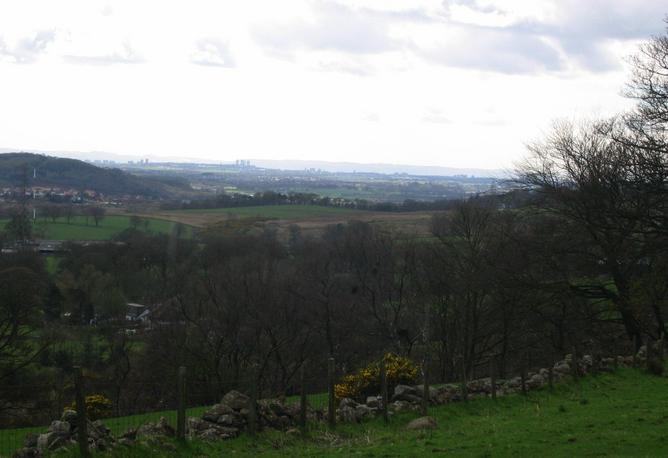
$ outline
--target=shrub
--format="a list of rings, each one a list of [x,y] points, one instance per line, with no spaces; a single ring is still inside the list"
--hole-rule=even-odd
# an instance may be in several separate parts
[[[111,413],[112,403],[110,400],[103,395],[99,394],[94,394],[85,397],[86,414],[90,420],[94,420],[106,417]],[[69,406],[64,409],[66,410],[77,410],[76,400]]]
[[[357,398],[369,395],[376,395],[380,393],[380,363],[374,362],[352,374],[347,375],[343,377],[340,383],[335,385],[335,395],[338,399],[347,398]],[[387,353],[384,357],[386,366],[388,390],[399,384],[409,384],[414,383],[418,375],[418,368],[410,359],[391,353]]]

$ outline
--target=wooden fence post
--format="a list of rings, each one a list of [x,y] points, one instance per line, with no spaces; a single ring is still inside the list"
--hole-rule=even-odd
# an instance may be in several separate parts
[[[424,326],[423,335],[424,353],[422,367],[423,382],[422,405],[421,404],[422,415],[425,416],[428,414],[429,397],[429,376],[428,372],[430,359],[429,356],[430,328],[430,305],[429,301],[425,301],[424,310]]]
[[[548,386],[551,391],[554,389],[554,369],[555,359],[553,349],[550,353],[550,356],[548,362]]]
[[[467,401],[468,399],[468,390],[467,381],[466,368],[465,359],[463,355],[460,357],[461,365],[461,373],[462,387],[461,385],[462,397],[463,401]]]
[[[335,396],[334,388],[335,370],[335,361],[333,357],[328,358],[328,423],[331,428],[334,428],[336,423]]]
[[[521,381],[521,390],[523,395],[526,396],[527,394],[527,386],[526,382],[527,376],[527,365],[526,354],[523,354],[521,361],[520,375]]]
[[[305,374],[305,362],[301,365],[300,374],[300,416],[299,420],[302,433],[306,432],[307,401],[306,393]]]
[[[178,388],[177,421],[177,439],[185,439],[186,404],[186,367],[180,366],[178,371],[177,390]]]
[[[638,361],[637,354],[639,350],[639,344],[640,346],[639,337],[636,333],[636,335],[634,335],[633,350],[633,367],[638,367]]]
[[[249,406],[249,431],[250,435],[255,435],[258,430],[258,414],[257,410],[258,388],[258,380],[259,372],[256,366],[251,367],[251,380]]]
[[[576,346],[572,346],[572,359],[571,370],[574,383],[575,382],[577,382],[579,378],[579,367],[578,361],[577,350]]]
[[[381,393],[382,403],[382,413],[384,421],[387,424],[389,420],[388,411],[388,386],[386,365],[385,356],[383,356],[380,362]]]
[[[490,365],[489,369],[490,373],[491,393],[492,399],[495,400],[497,399],[496,382],[496,356],[492,355],[490,359]]]
[[[80,455],[85,458],[90,457],[87,429],[87,416],[83,384],[83,375],[81,367],[75,367],[74,370],[75,393],[77,410],[77,433]]]
[[[664,342],[665,336],[663,331],[662,330],[660,334],[659,351],[659,357],[663,362],[665,349],[664,346]]]
[[[428,413],[429,395],[429,391],[428,368],[429,360],[427,355],[425,354],[422,365],[422,376],[423,388],[421,408],[421,414],[426,417]]]

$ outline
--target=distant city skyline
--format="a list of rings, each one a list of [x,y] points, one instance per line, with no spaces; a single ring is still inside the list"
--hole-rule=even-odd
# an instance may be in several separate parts
[[[632,105],[622,94],[628,75],[625,57],[636,52],[638,44],[663,31],[668,5],[659,0],[384,0],[312,0],[223,2],[208,0],[194,2],[178,1],[23,0],[0,2],[0,147],[4,150],[118,155],[153,160],[164,158],[198,161],[233,162],[238,159],[291,161],[298,160],[508,170],[526,154],[525,144],[542,136],[556,118],[576,119],[612,115]]]

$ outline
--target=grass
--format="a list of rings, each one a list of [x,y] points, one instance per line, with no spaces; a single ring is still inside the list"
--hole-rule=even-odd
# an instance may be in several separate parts
[[[58,271],[59,266],[61,261],[62,261],[62,257],[58,256],[49,256],[45,258],[46,262],[46,266],[47,272],[51,275],[55,275]]]
[[[258,206],[229,208],[207,209],[181,210],[169,213],[227,215],[241,218],[252,217],[259,217],[281,219],[304,219],[333,216],[339,216],[354,217],[354,215],[364,213],[363,210],[350,209],[334,207],[329,207],[310,205],[276,205],[272,206]]]
[[[63,219],[55,221],[38,219],[33,226],[34,237],[39,239],[56,240],[107,240],[130,227],[130,217],[122,215],[109,215],[100,221],[98,226],[95,226],[93,219],[90,218],[87,225],[85,217],[74,217],[69,224]],[[145,227],[141,227],[142,230],[158,233],[171,234],[173,227],[176,223],[160,219],[148,219],[149,224]],[[188,227],[185,235],[190,236],[191,232]],[[0,225],[4,225],[6,221],[0,221]]]
[[[621,369],[615,373],[588,377],[576,384],[568,383],[557,386],[554,391],[544,390],[533,392],[526,398],[519,395],[500,398],[495,402],[490,399],[480,399],[431,408],[430,413],[439,424],[436,430],[424,432],[406,431],[405,424],[419,415],[412,413],[405,413],[392,418],[388,426],[376,419],[359,425],[342,424],[332,431],[321,425],[314,425],[305,437],[273,431],[262,432],[255,439],[245,434],[237,439],[208,444],[197,441],[183,443],[171,442],[164,446],[121,448],[105,456],[131,457],[224,456],[343,456],[421,457],[427,456],[488,457],[544,457],[603,456],[655,457],[668,456],[668,437],[665,433],[668,423],[667,378],[651,376],[635,369]]]

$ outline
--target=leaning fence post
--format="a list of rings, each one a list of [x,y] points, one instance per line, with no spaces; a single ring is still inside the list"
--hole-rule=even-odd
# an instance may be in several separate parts
[[[380,374],[381,388],[382,408],[382,412],[383,418],[385,423],[388,423],[388,386],[386,366],[385,358],[384,355],[380,362]]]
[[[186,404],[186,367],[180,366],[178,370],[178,382],[177,380],[178,389],[177,422],[177,439],[184,439],[185,437]]]
[[[253,367],[250,372],[251,372],[251,384],[250,388],[249,411],[249,416],[248,420],[249,432],[251,435],[255,435],[257,433],[258,427],[257,398],[258,400],[258,377],[259,373],[256,367]]]
[[[335,362],[333,357],[328,358],[328,423],[330,427],[334,428],[336,423],[335,410],[335,397],[334,388],[335,366]]]
[[[90,457],[87,430],[87,416],[83,384],[83,376],[81,367],[74,367],[74,373],[75,391],[77,411],[77,426],[79,450],[82,457]]]
[[[493,354],[490,358],[490,362],[489,367],[490,375],[491,395],[493,400],[497,400],[496,381],[496,356]]]
[[[299,419],[301,428],[303,434],[306,430],[307,403],[305,380],[305,362],[301,365],[300,374],[300,415]]]

